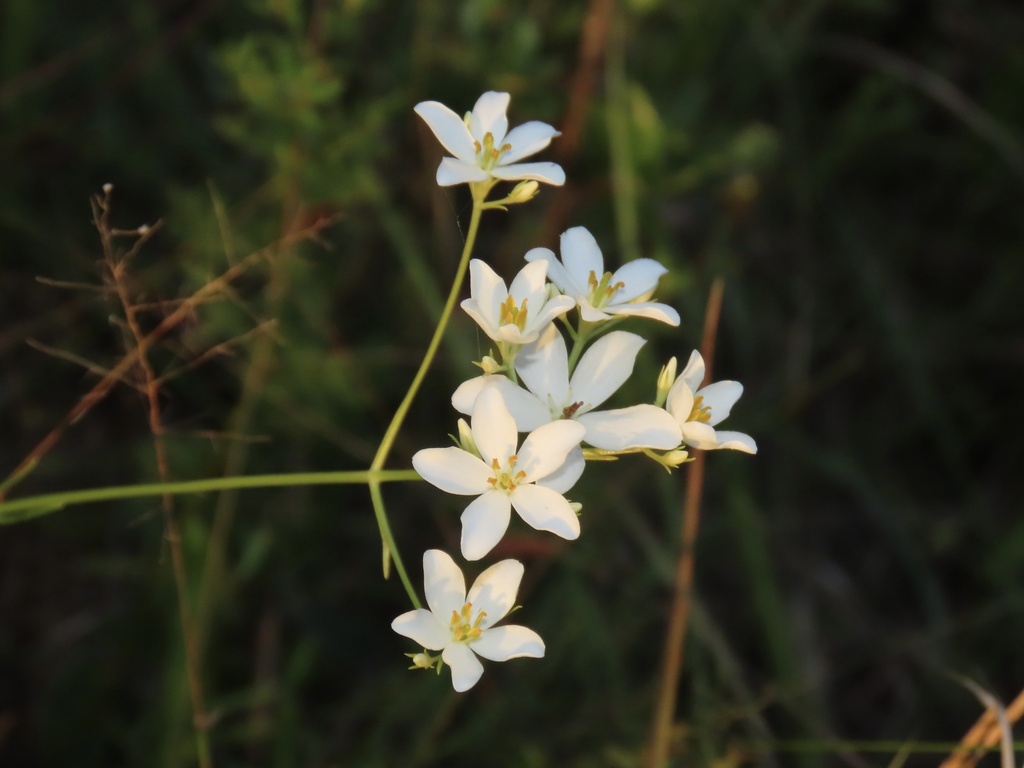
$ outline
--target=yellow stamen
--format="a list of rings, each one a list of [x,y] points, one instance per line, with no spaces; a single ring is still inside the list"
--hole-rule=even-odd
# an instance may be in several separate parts
[[[487,614],[483,611],[479,612],[475,619],[471,623],[472,613],[472,603],[466,602],[458,613],[453,609],[450,624],[450,629],[453,639],[457,642],[470,642],[479,638],[483,632],[480,625]]]
[[[711,406],[703,406],[703,396],[695,396],[693,406],[687,419],[688,423],[693,421],[703,423],[709,423],[711,416]]]
[[[525,471],[521,470],[513,474],[515,465],[518,460],[518,456],[513,454],[508,457],[508,469],[503,469],[497,459],[492,459],[491,467],[495,474],[486,481],[496,490],[504,490],[509,492],[514,491],[518,483],[522,481],[526,475]]]
[[[510,294],[501,306],[499,320],[499,325],[515,324],[520,330],[524,330],[528,315],[527,303],[528,299],[524,298],[520,306],[516,307],[513,297]]]
[[[606,271],[599,280],[593,270],[591,270],[588,279],[588,285],[591,289],[590,296],[591,303],[596,309],[605,306],[612,298],[616,292],[625,287],[625,283],[621,280],[611,285],[612,273]]]

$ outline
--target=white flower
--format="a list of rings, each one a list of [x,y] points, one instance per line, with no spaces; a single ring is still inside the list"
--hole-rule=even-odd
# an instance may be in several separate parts
[[[614,410],[596,411],[631,375],[637,353],[646,342],[636,334],[614,330],[596,341],[585,351],[570,379],[566,344],[553,323],[534,342],[523,347],[516,359],[515,368],[526,388],[519,387],[504,376],[481,376],[463,383],[453,395],[452,404],[459,412],[468,413],[481,392],[493,388],[500,392],[520,430],[529,431],[550,423],[578,422],[586,427],[584,441],[597,448],[614,451],[642,447],[666,450],[679,447],[681,436],[679,426],[665,410],[648,403]],[[575,466],[582,473],[582,454],[576,459],[572,454],[563,472]],[[559,488],[549,477],[543,484]]]
[[[509,93],[485,92],[478,100],[472,111],[462,119],[449,108],[436,101],[422,102],[415,107],[416,113],[423,119],[439,141],[454,157],[443,157],[435,178],[440,186],[486,181],[492,178],[508,181],[519,180],[533,180],[559,186],[565,183],[565,174],[560,166],[551,162],[518,163],[520,159],[536,153],[547,147],[553,137],[561,134],[551,126],[538,121],[530,121],[509,131],[506,114],[510,98]]]
[[[549,299],[546,281],[547,265],[541,262],[526,265],[513,280],[510,288],[506,288],[504,281],[483,261],[475,259],[470,262],[471,297],[460,304],[492,340],[520,345],[533,341],[553,319],[575,307],[574,300],[565,296],[556,296]]]
[[[451,667],[453,688],[460,693],[474,686],[484,670],[477,656],[493,661],[502,661],[522,657],[542,658],[546,652],[544,642],[536,632],[520,625],[492,626],[507,615],[514,605],[524,568],[519,561],[509,559],[497,563],[480,574],[467,595],[463,574],[450,556],[441,550],[427,550],[423,558],[425,595],[429,610],[421,608],[403,614],[395,619],[391,626],[394,631],[419,643],[428,650],[442,650],[442,660]]]
[[[642,258],[629,262],[613,273],[605,272],[602,253],[590,232],[583,227],[574,227],[561,234],[560,245],[562,261],[558,261],[553,252],[545,248],[534,248],[526,254],[526,261],[544,260],[549,264],[548,277],[563,293],[574,298],[580,307],[582,320],[589,322],[601,322],[617,315],[646,317],[675,326],[681,322],[678,313],[667,305],[648,301],[653,294],[660,276],[668,270],[653,259]]]
[[[703,450],[731,449],[753,454],[757,452],[756,442],[750,436],[738,432],[715,430],[714,426],[727,418],[743,391],[742,384],[734,381],[721,381],[699,388],[706,372],[704,362],[699,352],[694,349],[686,366],[669,391],[665,406],[679,424],[684,444]]]
[[[413,456],[412,465],[424,479],[447,493],[478,496],[463,512],[461,551],[466,560],[477,560],[487,554],[501,539],[508,527],[511,507],[533,528],[551,532],[570,541],[579,537],[579,521],[569,502],[558,491],[539,485],[538,481],[559,470],[572,449],[578,446],[586,430],[582,425],[569,421],[546,424],[531,432],[517,451],[518,433],[516,423],[496,390],[488,389],[481,392],[472,409],[471,434],[480,456],[458,447],[423,449]]]

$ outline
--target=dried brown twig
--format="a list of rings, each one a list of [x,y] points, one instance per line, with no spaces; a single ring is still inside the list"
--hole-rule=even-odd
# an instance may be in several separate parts
[[[693,461],[689,463],[683,515],[682,540],[676,569],[669,623],[666,636],[659,690],[651,728],[645,763],[648,768],[662,768],[668,760],[671,744],[679,679],[681,675],[686,633],[692,598],[695,549],[699,529],[704,463],[704,452],[697,452]],[[724,283],[720,278],[712,282],[705,314],[701,351],[705,364],[704,385],[711,380],[714,354]]]

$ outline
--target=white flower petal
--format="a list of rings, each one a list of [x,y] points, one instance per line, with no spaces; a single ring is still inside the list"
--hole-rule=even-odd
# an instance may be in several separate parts
[[[542,308],[536,317],[532,318],[530,324],[536,328],[538,335],[543,330],[557,317],[564,314],[574,308],[576,304],[575,300],[567,296],[555,296],[543,304]]]
[[[743,387],[739,382],[726,380],[713,383],[701,389],[697,394],[703,398],[702,405],[711,407],[709,426],[714,426],[729,416],[731,409],[742,395]]]
[[[570,451],[564,464],[556,471],[537,481],[537,485],[549,488],[563,495],[573,488],[585,470],[586,463],[581,447],[577,446]]]
[[[566,405],[569,394],[568,354],[565,342],[555,325],[551,324],[530,344],[523,347],[517,356],[515,366],[517,373],[528,389],[546,404],[549,396],[556,406]],[[550,410],[547,421],[551,419]]]
[[[473,259],[470,263],[471,295],[479,310],[488,320],[492,327],[496,326],[502,306],[509,295],[509,291],[500,276],[485,262],[479,259]]]
[[[457,447],[423,449],[417,452],[412,459],[413,467],[425,480],[448,493],[459,495],[477,495],[491,488],[487,481],[492,475],[490,467],[475,456]]]
[[[463,692],[473,687],[479,680],[483,672],[483,666],[475,654],[465,643],[450,643],[442,653],[442,660],[451,667],[452,674],[452,680],[454,691]]]
[[[536,485],[526,484],[517,486],[511,494],[512,505],[523,520],[533,528],[553,533],[565,539],[572,540],[578,538],[580,531],[579,520],[569,503],[562,495],[552,489]]]
[[[536,153],[546,148],[554,137],[561,135],[559,131],[547,124],[539,121],[530,121],[512,129],[506,136],[504,142],[511,145],[511,149],[502,155],[499,164],[505,166],[515,163],[520,159]]]
[[[584,441],[597,448],[616,451],[634,448],[648,448],[660,450],[674,449],[680,445],[682,436],[679,424],[667,411],[650,404],[641,404],[625,408],[584,414],[577,419],[587,430]]]
[[[475,165],[468,164],[455,158],[443,158],[438,167],[436,174],[436,183],[440,186],[450,186],[462,183],[466,183],[486,181],[490,176],[488,172]]]
[[[689,387],[692,392],[697,392],[703,381],[705,374],[705,365],[702,357],[698,351],[694,350],[691,354],[685,367],[679,376]]]
[[[480,96],[475,105],[470,116],[469,131],[475,139],[482,143],[485,134],[489,132],[493,136],[495,148],[499,148],[503,143],[508,129],[507,113],[510,97],[508,93],[489,91]]]
[[[713,448],[718,449],[727,449],[736,450],[751,454],[757,454],[757,445],[753,438],[743,433],[730,431],[716,431],[716,437],[719,443]]]
[[[560,165],[552,162],[534,162],[532,163],[520,163],[511,165],[497,166],[491,170],[491,175],[495,178],[508,181],[519,180],[533,180],[550,184],[556,186],[563,186],[566,178],[564,171]]]
[[[622,282],[623,286],[613,295],[614,304],[620,304],[632,301],[649,294],[656,288],[659,278],[669,271],[657,261],[647,258],[639,258],[625,264],[616,271],[611,280],[612,285]]]
[[[670,388],[666,399],[665,408],[675,419],[680,425],[689,419],[694,403],[694,393],[680,374]]]
[[[698,422],[685,422],[680,425],[683,441],[686,445],[703,450],[710,450],[716,448],[718,444],[717,436],[714,429],[706,424]]]
[[[476,166],[476,154],[472,135],[461,118],[453,111],[441,103],[434,101],[426,101],[419,104],[413,109],[425,122],[445,149],[465,163]]]
[[[537,633],[525,627],[517,625],[508,625],[485,631],[482,636],[471,644],[472,650],[484,658],[493,661],[499,662],[521,657],[542,658],[545,652],[545,646],[543,641]]]
[[[524,571],[522,563],[516,560],[508,559],[499,562],[489,567],[479,575],[470,590],[466,599],[473,607],[473,612],[482,611],[487,615],[480,621],[479,627],[485,630],[505,617],[515,604],[516,597]]]
[[[494,458],[503,465],[509,456],[515,453],[518,439],[516,423],[508,410],[500,393],[492,387],[485,387],[477,397],[473,407],[471,418],[471,428],[474,441],[485,463],[489,466]]]
[[[568,420],[557,420],[541,426],[528,435],[518,453],[516,468],[524,473],[523,483],[531,483],[556,471],[563,465],[570,451],[577,446],[584,437],[586,430],[582,424]]]
[[[460,611],[466,600],[466,590],[464,577],[461,570],[450,556],[441,550],[432,549],[425,552],[423,556],[424,584],[425,597],[430,610],[438,621],[447,621],[452,611]]]
[[[579,304],[581,312],[581,317],[585,322],[596,323],[603,322],[611,319],[611,315],[594,307],[587,299],[580,299]]]
[[[662,303],[646,302],[632,302],[630,303],[606,306],[605,311],[611,315],[618,315],[642,317],[662,322],[674,327],[680,325],[680,316],[675,309]]]
[[[647,341],[633,332],[613,331],[599,338],[583,355],[579,362],[570,382],[571,395],[573,399],[584,402],[584,413],[600,405],[612,395],[631,375],[637,354]]]
[[[576,284],[583,288],[582,293],[586,294],[589,277],[592,272],[599,281],[605,272],[602,253],[593,235],[584,227],[578,226],[569,229],[562,233],[560,240],[560,249],[562,261],[566,270]]]
[[[546,285],[547,265],[546,261],[535,261],[522,268],[513,280],[509,287],[508,292],[516,303],[518,309],[526,299],[528,316],[531,316],[542,309],[546,296]]]
[[[451,633],[448,625],[441,622],[433,612],[421,608],[403,614],[395,619],[391,625],[392,629],[399,634],[413,640],[428,650],[442,650],[451,639]]]
[[[586,293],[586,283],[581,285],[575,282],[552,251],[548,248],[538,247],[527,252],[525,256],[526,261],[531,262],[538,260],[544,260],[548,265],[548,279],[564,293],[574,299]]]
[[[491,490],[478,497],[465,509],[461,517],[462,527],[461,546],[462,556],[471,561],[478,560],[487,554],[501,539],[508,527],[510,520],[510,499],[508,494],[502,491]]]

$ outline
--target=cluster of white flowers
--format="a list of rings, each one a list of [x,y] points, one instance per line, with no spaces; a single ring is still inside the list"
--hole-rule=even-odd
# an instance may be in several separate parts
[[[457,446],[419,450],[413,457],[413,466],[424,479],[447,493],[474,497],[462,514],[461,554],[471,562],[488,555],[508,530],[512,509],[531,527],[572,541],[580,536],[580,505],[565,498],[584,472],[586,459],[641,452],[670,470],[688,460],[688,450],[732,449],[755,454],[756,442],[746,434],[716,430],[743,392],[739,382],[723,381],[701,387],[706,369],[697,350],[677,378],[675,357],[662,369],[653,402],[612,409],[599,409],[627,380],[645,340],[634,333],[609,329],[626,318],[637,317],[677,326],[681,319],[673,308],[651,300],[660,277],[668,271],[653,259],[638,259],[608,272],[598,243],[584,227],[573,227],[560,236],[561,260],[547,248],[534,248],[525,255],[526,264],[508,286],[483,260],[470,261],[471,295],[461,306],[498,348],[478,363],[484,374],[461,384],[451,398],[455,410],[470,417],[458,422]],[[425,593],[429,608],[407,612],[393,621],[393,630],[422,644],[424,652],[411,655],[414,667],[431,668],[450,665],[456,691],[472,688],[483,672],[478,656],[494,661],[544,656],[544,643],[536,633],[518,625],[492,626],[512,610],[524,566],[516,560],[504,560],[483,571],[467,595],[462,572],[449,555],[436,549],[424,554]],[[422,102],[415,109],[452,156],[441,160],[436,182],[443,186],[461,183],[493,185],[497,180],[534,182],[529,194],[504,198],[503,203],[524,202],[535,194],[535,182],[562,185],[565,173],[553,162],[517,162],[545,148],[559,132],[544,123],[530,122],[509,131],[506,115],[509,94],[487,92],[464,119],[437,102]],[[571,350],[557,325],[562,324],[572,343]]]

